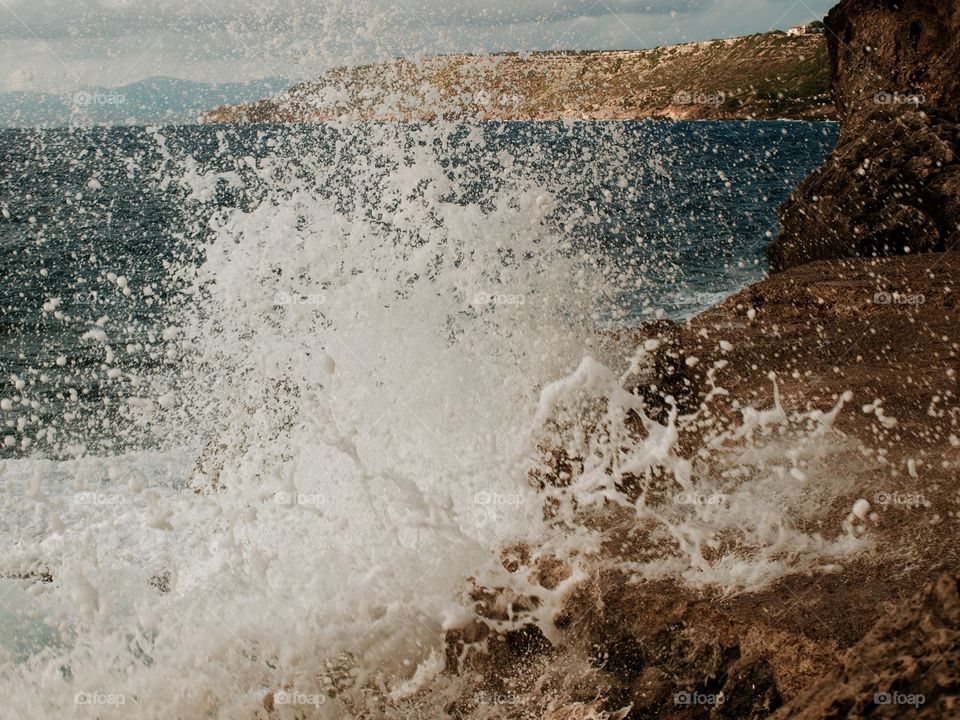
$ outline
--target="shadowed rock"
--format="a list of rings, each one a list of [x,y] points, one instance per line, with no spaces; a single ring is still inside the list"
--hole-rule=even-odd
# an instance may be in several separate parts
[[[827,39],[833,71],[832,92],[842,127],[838,146],[825,163],[801,185],[779,211],[783,232],[768,248],[767,256],[774,271],[817,260],[862,256],[882,256],[960,248],[960,165],[957,158],[960,138],[957,122],[960,112],[960,4],[955,0],[935,2],[928,0],[844,0],[826,17]]]
[[[894,608],[856,645],[847,652],[840,667],[796,697],[775,716],[776,720],[819,720],[823,718],[954,718],[960,716],[960,614],[960,577],[948,573],[926,587],[907,602]]]

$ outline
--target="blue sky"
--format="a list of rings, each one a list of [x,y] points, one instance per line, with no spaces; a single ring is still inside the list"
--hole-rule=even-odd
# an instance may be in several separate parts
[[[294,80],[313,77],[329,67],[421,53],[522,50],[637,48],[761,32],[823,17],[835,0],[226,0],[0,0],[0,90],[70,91],[82,85],[118,86],[158,74],[213,83],[279,75]]]

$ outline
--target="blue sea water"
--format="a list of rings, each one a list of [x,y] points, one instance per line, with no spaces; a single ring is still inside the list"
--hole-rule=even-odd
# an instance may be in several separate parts
[[[108,411],[136,391],[129,378],[177,372],[176,359],[167,353],[162,332],[184,288],[177,270],[201,262],[212,232],[210,217],[224,207],[253,207],[268,195],[252,169],[280,152],[294,136],[298,152],[362,156],[370,150],[363,130],[331,126],[259,126],[191,126],[157,129],[139,127],[0,131],[0,380],[0,458],[39,452],[112,451],[156,443],[150,432]],[[836,125],[824,123],[774,122],[491,123],[480,128],[481,141],[469,127],[452,131],[448,140],[431,148],[444,165],[469,180],[457,189],[456,202],[483,204],[490,191],[503,181],[505,165],[547,187],[559,201],[551,219],[578,251],[600,257],[633,278],[602,311],[604,321],[631,324],[655,314],[684,318],[764,275],[764,247],[777,232],[776,209],[803,178],[822,161],[836,143]],[[189,204],[185,188],[170,178],[171,163],[182,169],[192,163],[235,173],[240,182],[219,184],[204,205]],[[343,206],[369,205],[371,217],[381,217],[377,189],[345,175],[337,187],[314,188]],[[87,339],[100,329],[111,338],[116,378],[105,375],[101,349]],[[292,159],[279,172],[297,175],[310,188],[312,177]],[[137,291],[126,293],[116,278],[128,278]]]
[[[677,467],[676,482],[700,494],[725,493],[724,513],[697,506],[637,506],[639,528],[657,518],[640,577],[665,577],[728,591],[758,587],[787,572],[808,572],[862,546],[849,531],[808,535],[800,528],[823,510],[771,456],[822,475],[830,439],[784,427],[771,446],[704,448],[696,471],[670,440],[673,423],[635,439],[624,424],[637,407],[628,391],[648,356],[604,340],[606,328],[658,317],[684,318],[765,274],[764,249],[776,230],[776,207],[835,144],[836,128],[825,123],[567,123],[177,127],[2,131],[0,187],[0,552],[0,682],[15,717],[63,717],[89,710],[99,717],[250,717],[262,713],[267,692],[292,687],[313,700],[317,717],[339,717],[398,698],[398,717],[442,717],[451,697],[473,694],[473,677],[444,673],[444,633],[476,615],[475,588],[527,582],[503,566],[502,548],[524,546],[571,565],[570,583],[606,567],[592,550],[606,543],[608,525],[580,512],[614,499],[613,468]],[[569,448],[591,459],[556,496],[529,487],[545,448]],[[562,589],[514,620],[554,629]],[[734,538],[727,551],[705,565],[703,549],[716,538]],[[371,682],[329,687],[338,670]],[[441,689],[422,707],[420,689]],[[760,456],[767,470],[745,474]]]

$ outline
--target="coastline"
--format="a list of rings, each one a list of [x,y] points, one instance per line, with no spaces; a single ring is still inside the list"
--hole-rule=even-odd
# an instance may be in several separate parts
[[[634,559],[671,551],[626,508],[610,501],[593,521],[608,533],[585,580],[544,548],[506,547],[499,558],[505,571],[563,598],[549,628],[541,623],[506,632],[494,630],[498,607],[537,607],[537,597],[517,597],[509,583],[475,590],[477,619],[446,634],[447,674],[471,679],[480,694],[462,695],[443,708],[455,717],[470,717],[489,698],[508,698],[510,715],[566,720],[597,718],[719,718],[795,720],[907,716],[930,720],[955,716],[960,706],[960,502],[956,482],[960,469],[960,217],[957,202],[957,18],[915,1],[892,8],[878,0],[843,0],[825,19],[841,133],[838,148],[779,211],[784,230],[768,251],[772,274],[681,324],[662,321],[599,335],[590,353],[617,372],[638,346],[652,353],[649,377],[622,388],[676,434],[673,447],[693,460],[724,436],[751,444],[755,432],[778,451],[737,466],[734,478],[753,464],[781,481],[780,490],[806,499],[811,514],[790,512],[791,525],[816,539],[840,526],[857,542],[836,558],[741,589],[698,583],[696,572],[667,578],[637,574]],[[544,493],[565,487],[583,458],[563,448],[549,450],[547,468],[530,479]],[[790,415],[805,418],[818,462],[804,462],[797,447],[782,443]],[[720,523],[727,536],[709,538],[700,571],[736,550],[738,537]],[[637,480],[645,507],[656,482],[671,486],[677,471],[665,463]],[[891,77],[898,92],[922,93],[926,105],[879,103]],[[787,549],[767,561],[781,571],[803,558]],[[407,706],[417,712],[428,706],[434,688],[427,688]],[[625,481],[615,488],[632,500],[637,489]],[[586,420],[586,434],[599,431]]]
[[[835,119],[836,112],[829,95],[829,62],[824,35],[814,32],[797,36],[773,32],[749,36],[640,50],[428,56],[415,62],[398,58],[366,66],[335,68],[316,80],[300,83],[272,99],[212,109],[201,118],[201,122],[222,123],[325,121],[346,118],[400,122],[432,120],[552,120],[573,118],[593,120],[786,118],[795,119]]]
[[[494,70],[556,60],[521,96],[577,78],[565,101],[526,110],[615,114],[628,92],[601,106],[575,93],[609,89],[622,77],[616,54],[509,55],[486,61],[463,55],[346,69],[287,94],[294,104],[227,109],[210,127],[89,130],[63,141],[26,130],[0,134],[16,159],[0,224],[10,232],[11,389],[0,404],[11,462],[0,461],[9,503],[1,588],[17,592],[6,637],[8,706],[19,717],[94,711],[100,716],[434,720],[844,720],[960,717],[960,83],[960,0],[952,16],[918,0],[840,0],[820,37],[832,74],[832,120],[709,116],[737,110],[711,72],[744,38],[637,52],[637,64],[657,52],[703,85],[665,85],[655,100],[714,93],[711,102],[661,106],[648,117],[496,117],[477,93]],[[324,120],[313,101],[332,86],[341,104]],[[748,96],[767,112],[779,106],[751,85]]]
[[[483,623],[502,602],[524,603],[503,586],[476,589],[480,619],[446,634],[446,675],[474,679],[476,692],[445,708],[455,717],[470,716],[486,698],[510,698],[511,709],[554,720],[601,717],[672,718],[736,718],[828,718],[836,705],[876,709],[874,695],[898,688],[924,698],[915,709],[919,718],[941,717],[937,699],[957,692],[949,671],[960,659],[960,531],[955,479],[960,467],[960,417],[956,412],[960,364],[960,251],[889,258],[863,258],[805,264],[755,283],[680,325],[663,321],[599,337],[593,352],[605,361],[627,356],[638,343],[657,339],[660,392],[671,390],[686,407],[708,406],[716,424],[737,426],[741,408],[782,407],[787,413],[842,405],[832,432],[845,450],[831,457],[825,468],[855,478],[845,494],[830,497],[810,531],[826,531],[850,522],[867,542],[859,553],[813,570],[788,574],[750,591],[727,593],[674,580],[643,579],[619,568],[620,550],[641,551],[628,530],[612,531],[589,576],[566,589],[550,634],[534,626],[499,633]],[[500,560],[508,573],[534,578],[546,592],[564,585],[572,569],[532,547],[504,547]],[[696,425],[680,431],[679,445],[692,455],[702,445],[704,429]],[[430,707],[435,700],[432,684],[397,708]],[[594,658],[583,677],[564,678],[562,668],[574,667],[583,655]],[[796,482],[812,489],[829,487],[831,479],[812,475]],[[854,517],[858,497],[869,502],[870,516]],[[896,705],[875,712],[878,717],[895,717]],[[916,657],[916,666],[898,664],[896,657]],[[662,370],[661,361],[682,369],[673,375]],[[676,390],[686,384],[692,391],[684,398]],[[729,394],[710,397],[717,386]],[[864,670],[859,657],[872,659]]]

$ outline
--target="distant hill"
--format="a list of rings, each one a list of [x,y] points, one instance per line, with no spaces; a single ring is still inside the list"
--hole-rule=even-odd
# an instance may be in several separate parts
[[[242,103],[272,96],[285,89],[290,82],[281,78],[271,78],[241,83],[208,84],[165,77],[154,77],[121,87],[83,87],[64,95],[20,91],[0,93],[0,126],[10,127],[115,124],[171,124],[194,123],[203,112],[216,105]]]
[[[581,118],[588,119],[624,119],[661,118],[694,119],[755,118],[833,119],[836,115],[829,96],[830,66],[824,36],[814,31],[790,36],[780,31],[738,38],[630,51],[560,52],[517,54],[431,56],[415,62],[400,60],[330,71],[316,81],[302,83],[271,99],[217,107],[204,115],[203,122],[315,122],[340,118],[378,120],[420,120],[473,117],[504,120]]]

